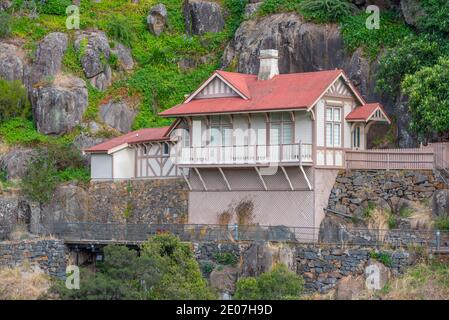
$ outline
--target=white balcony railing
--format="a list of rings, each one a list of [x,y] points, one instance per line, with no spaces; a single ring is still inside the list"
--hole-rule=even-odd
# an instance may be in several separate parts
[[[312,163],[312,144],[297,143],[299,144],[265,145],[229,146],[213,146],[191,147],[181,147],[176,161],[178,165],[207,164],[213,165],[218,164],[232,165],[233,164],[239,165],[246,164],[263,164],[291,162],[304,163]]]

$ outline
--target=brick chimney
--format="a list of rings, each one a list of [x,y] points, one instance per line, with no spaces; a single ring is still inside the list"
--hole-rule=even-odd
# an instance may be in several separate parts
[[[278,50],[272,49],[265,50],[260,50],[260,57],[259,55],[260,63],[258,77],[259,80],[268,80],[273,78],[274,76],[279,75],[278,60]]]

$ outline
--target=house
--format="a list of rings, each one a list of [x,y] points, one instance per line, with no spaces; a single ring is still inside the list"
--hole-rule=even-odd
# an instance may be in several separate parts
[[[278,63],[278,52],[274,50],[260,50],[260,66],[258,76],[217,70],[180,104],[160,113],[161,116],[175,119],[171,127],[136,131],[86,150],[92,154],[92,179],[121,179],[183,177],[189,188],[189,223],[200,224],[216,224],[220,214],[245,201],[250,201],[253,206],[253,222],[262,225],[280,225],[316,228],[321,222],[331,189],[339,170],[345,167],[345,151],[366,149],[367,133],[374,122],[391,122],[380,103],[367,103],[341,69],[289,74],[279,74]]]

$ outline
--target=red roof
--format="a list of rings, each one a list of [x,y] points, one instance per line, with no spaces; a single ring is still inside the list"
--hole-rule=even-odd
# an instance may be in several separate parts
[[[160,113],[161,116],[174,116],[198,114],[223,113],[262,111],[290,109],[303,109],[312,107],[315,102],[336,79],[343,74],[342,70],[337,69],[335,70],[301,73],[285,74],[278,75],[269,80],[258,80],[256,75],[219,71],[215,72],[221,76],[244,95],[249,99],[234,97],[203,99],[196,99],[180,104]]]
[[[349,121],[368,121],[369,119],[378,108],[381,110],[388,121],[391,122],[390,118],[388,116],[383,107],[380,103],[371,103],[369,104],[365,104],[356,108],[349,113],[346,117],[345,119]]]
[[[165,127],[155,128],[146,128],[127,133],[127,134],[114,138],[92,147],[85,150],[84,151],[88,153],[92,153],[99,152],[99,153],[108,152],[113,149],[122,145],[127,144],[131,144],[144,142],[157,141],[164,141],[170,138],[167,136],[170,126]]]

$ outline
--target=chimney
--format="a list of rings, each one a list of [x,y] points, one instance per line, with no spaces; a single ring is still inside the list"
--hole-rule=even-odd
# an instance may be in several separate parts
[[[274,76],[279,75],[278,60],[278,50],[272,49],[265,50],[260,50],[260,63],[258,77],[259,80],[268,80],[273,78]]]

